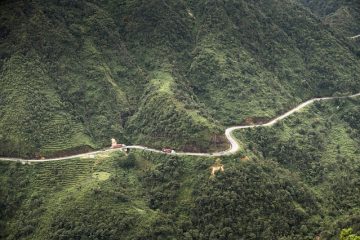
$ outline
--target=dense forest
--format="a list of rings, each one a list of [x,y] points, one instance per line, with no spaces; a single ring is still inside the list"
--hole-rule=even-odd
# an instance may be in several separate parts
[[[43,158],[68,155],[109,147],[111,137],[120,143],[193,152],[213,152],[229,148],[223,131],[227,126],[264,122],[311,98],[325,96],[344,96],[360,92],[360,38],[352,38],[360,33],[360,2],[355,0],[67,0],[1,0],[0,5],[0,157]],[[236,154],[220,157],[197,157],[155,153],[132,149],[128,153],[113,150],[66,160],[34,163],[0,161],[0,240],[147,240],[151,239],[222,240],[278,239],[283,240],[360,240],[360,97],[317,101],[273,126],[243,129],[234,133],[241,147]]]
[[[360,190],[359,186],[360,176],[359,148],[360,144],[360,100],[353,99],[318,103],[272,127],[239,131],[237,135],[243,147],[237,155],[220,158],[179,157],[132,150],[129,154],[105,152],[94,159],[78,159],[34,164],[0,163],[0,239],[107,239],[273,239],[327,239],[355,240],[360,237]],[[224,165],[224,172],[218,171],[212,177],[210,167],[220,163]]]
[[[356,0],[321,0],[317,1],[303,0],[298,0],[302,3],[312,11],[318,16],[327,24],[328,24],[336,30],[341,32],[342,34],[346,34],[350,36],[354,36],[360,34],[360,25],[359,27],[360,19],[360,2]]]
[[[180,150],[197,151],[224,149],[226,144],[222,134],[225,126],[242,123],[247,119],[258,119],[271,118],[304,100],[316,96],[348,94],[359,90],[360,64],[356,43],[324,21],[323,16],[337,10],[339,4],[329,4],[329,9],[320,16],[313,13],[323,5],[309,7],[306,1],[274,0],[264,1],[226,0],[222,1],[160,0],[145,1],[141,0],[102,1],[82,0],[51,0],[46,2],[37,0],[7,0],[0,3],[0,156],[47,157],[85,151],[108,146],[110,138],[115,137],[119,142],[144,144],[159,148],[167,146]]]
[[[329,26],[333,29],[335,34],[345,37],[350,38],[350,43],[356,54],[360,57],[360,38],[355,38],[351,39],[350,37],[357,36],[360,34],[360,2],[356,0],[319,0],[315,1],[305,0],[297,0],[305,6],[318,17],[325,24]]]

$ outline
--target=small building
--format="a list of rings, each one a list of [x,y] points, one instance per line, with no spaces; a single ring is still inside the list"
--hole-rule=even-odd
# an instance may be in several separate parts
[[[122,148],[126,147],[126,145],[124,144],[118,144],[116,140],[113,138],[110,140],[112,141],[111,145],[111,149]]]
[[[170,148],[163,148],[162,151],[163,152],[167,154],[174,153],[176,152],[172,149]]]

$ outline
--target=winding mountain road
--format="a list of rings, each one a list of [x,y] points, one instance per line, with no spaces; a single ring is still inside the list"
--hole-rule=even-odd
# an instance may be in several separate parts
[[[228,140],[230,144],[230,148],[224,151],[212,153],[200,153],[180,152],[172,153],[169,155],[188,156],[195,156],[214,157],[230,155],[234,154],[240,150],[240,146],[236,139],[232,133],[237,130],[248,128],[263,127],[268,127],[272,126],[278,122],[300,110],[309,105],[317,101],[326,100],[339,99],[350,98],[354,98],[360,96],[360,93],[359,93],[348,96],[336,97],[330,97],[314,98],[302,103],[296,107],[268,122],[263,124],[246,125],[242,126],[237,126],[231,127],[226,129],[225,135]],[[44,159],[32,159],[10,158],[0,157],[0,161],[10,161],[26,163],[39,162],[44,162],[64,160],[78,158],[90,158],[102,153],[122,150],[120,149],[109,149],[96,151],[64,157]],[[123,148],[138,149],[152,152],[166,154],[159,150],[154,149],[143,146],[133,145],[135,146],[127,146]]]

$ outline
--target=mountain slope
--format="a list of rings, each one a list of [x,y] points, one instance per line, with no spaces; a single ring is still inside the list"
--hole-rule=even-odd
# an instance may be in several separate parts
[[[352,225],[359,231],[359,214],[358,210],[360,193],[358,186],[359,178],[360,120],[359,100],[354,99],[350,100],[336,100],[328,102],[318,102],[302,112],[292,116],[271,128],[261,128],[245,131],[237,135],[244,144],[245,154],[254,154],[258,157],[275,161],[296,174],[300,175],[305,182],[312,186],[318,196],[327,196],[322,204],[331,206],[325,210],[323,220],[329,231],[323,231],[321,235],[322,239],[333,239],[334,232],[340,232],[341,228]]]
[[[354,92],[359,90],[360,61],[347,44],[306,9],[293,1],[185,1],[85,1],[53,0],[46,3],[37,0],[29,1],[1,1],[0,51],[1,89],[0,141],[3,145],[1,155],[12,156],[49,156],[107,146],[110,138],[115,137],[120,142],[141,144],[154,147],[171,146],[181,150],[204,150],[225,148],[224,141],[220,136],[227,125],[240,123],[249,119],[253,120],[273,117],[288,108],[310,97]],[[17,103],[14,97],[34,100],[23,105],[25,101]],[[168,83],[166,79],[171,79],[169,91],[160,91]],[[25,123],[29,118],[36,127],[26,127]],[[23,84],[29,85],[32,90],[22,91]],[[33,135],[34,128],[41,139]],[[17,92],[23,92],[23,96],[15,96]],[[18,110],[16,114],[11,114],[14,108]],[[45,129],[58,128],[56,132]],[[160,80],[154,86],[154,79]],[[38,74],[32,73],[39,68]],[[21,59],[21,63],[14,60]]]
[[[214,117],[228,118],[227,124],[239,123],[246,117],[273,117],[277,111],[282,111],[291,104],[315,95],[328,95],[349,87],[357,89],[357,74],[355,70],[358,66],[358,61],[342,42],[334,37],[331,32],[309,13],[299,6],[290,1],[267,1],[241,2],[229,1],[225,3],[206,3],[204,9],[202,4],[198,4],[198,11],[201,27],[198,34],[198,44],[195,49],[197,54],[190,69],[191,73],[190,78],[196,90],[198,85],[203,86],[198,90],[199,98],[206,103],[208,108],[216,110]]]
[[[360,202],[359,175],[360,112],[358,99],[343,99],[317,103],[271,127],[242,130],[236,133],[243,148],[238,155],[224,157],[220,159],[157,154],[133,150],[127,155],[121,152],[103,153],[91,159],[77,159],[23,165],[12,162],[0,162],[0,239],[65,239],[76,238],[99,239],[276,239],[337,239],[343,229],[352,228],[353,234],[360,234]],[[219,171],[211,176],[211,167],[223,164],[224,172]]]
[[[4,71],[1,77],[3,86],[0,91],[4,105],[0,111],[1,120],[0,125],[0,129],[7,129],[1,133],[1,154],[9,154],[31,156],[38,149],[40,149],[39,154],[44,154],[48,145],[55,141],[62,140],[61,145],[59,150],[74,150],[78,147],[86,145],[92,146],[91,139],[87,137],[82,126],[71,115],[66,112],[65,107],[57,93],[49,81],[49,74],[42,69],[38,56],[31,56],[24,57],[20,55],[13,55],[3,66]],[[28,81],[29,78],[35,79],[32,81]]]
[[[358,1],[354,0],[327,1],[321,0],[311,1],[307,0],[300,0],[301,3],[308,7],[317,15],[324,19],[324,22],[328,24],[336,29],[349,36],[354,36],[359,34],[360,30],[359,24],[360,20],[360,4]]]

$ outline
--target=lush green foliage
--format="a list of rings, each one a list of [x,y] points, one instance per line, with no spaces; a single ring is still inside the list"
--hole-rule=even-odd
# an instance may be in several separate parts
[[[357,41],[346,38],[360,33],[358,1],[300,1],[314,13],[293,0],[248,1],[244,0],[209,1],[205,0],[102,0],[0,1],[0,156],[45,157],[73,153],[106,146],[112,136],[120,142],[137,143],[160,148],[165,146],[192,151],[224,149],[226,144],[222,132],[227,125],[273,117],[304,100],[315,96],[349,94],[360,90],[360,65]],[[272,127],[241,131],[237,135],[244,147],[238,155],[221,159],[226,172],[218,172],[211,178],[209,168],[215,163],[213,158],[178,157],[141,152],[102,154],[95,158],[28,164],[0,162],[0,239],[97,239],[283,239],[357,239],[360,232],[360,151],[360,100],[343,100],[320,102]]]
[[[360,236],[359,236],[352,234],[352,229],[350,228],[346,229],[343,229],[341,232],[340,236],[340,240],[360,240]]]
[[[79,160],[22,166],[14,164],[1,164],[1,190],[7,197],[1,199],[2,209],[2,219],[6,220],[7,226],[1,225],[2,238],[9,239],[167,239],[239,239],[239,235],[246,239],[250,239],[286,236],[312,236],[313,217],[319,210],[318,200],[307,186],[301,183],[288,172],[272,163],[258,162],[248,162],[244,163],[231,159],[225,160],[227,172],[209,180],[208,166],[214,161],[199,159],[183,159],[142,154],[125,156],[118,155],[92,160]],[[118,168],[118,164],[126,160],[131,157],[135,163],[134,167]],[[111,176],[106,181],[93,177],[96,172],[108,172]],[[22,178],[20,182],[12,181],[14,177]]]
[[[359,57],[360,55],[360,38],[353,39],[349,39],[349,37],[356,36],[360,34],[360,5],[359,1],[355,0],[319,0],[315,1],[305,0],[297,0],[299,1],[310,9],[314,13],[327,25],[334,29],[336,34],[338,34],[340,38],[347,38],[346,40],[354,50]]]
[[[358,185],[360,178],[359,174],[360,124],[359,100],[337,100],[330,103],[317,103],[301,113],[291,117],[273,128],[261,128],[247,131],[237,136],[243,139],[245,149],[257,156],[276,161],[284,167],[298,174],[322,196],[327,196],[325,204],[330,204],[326,214],[327,218],[338,218],[333,227],[337,231],[343,227],[354,226],[357,232],[360,221],[359,215],[360,193]],[[334,231],[323,232],[325,239],[334,234]]]
[[[330,25],[343,34],[347,34],[350,36],[358,35],[360,32],[360,28],[359,24],[360,20],[360,3],[356,0],[319,0],[315,1],[305,0],[298,0],[306,6],[312,11],[319,16],[322,17],[325,23]]]
[[[35,155],[45,157],[107,146],[111,137],[117,138],[119,142],[144,144],[156,147],[169,146],[184,150],[211,150],[223,148],[224,138],[220,137],[226,125],[243,122],[247,118],[270,118],[311,96],[347,93],[359,90],[360,68],[359,59],[343,38],[336,35],[331,27],[324,25],[313,15],[299,4],[288,0],[272,1],[226,1],[156,0],[152,1],[134,0],[113,1],[71,0],[32,1],[18,0],[14,1],[1,1],[0,46],[0,155],[31,157]]]
[[[352,99],[318,103],[272,127],[241,131],[237,135],[241,140],[243,148],[238,155],[221,158],[225,170],[211,177],[209,168],[216,162],[213,158],[178,157],[144,152],[131,152],[127,155],[116,153],[99,155],[94,159],[82,159],[24,165],[13,163],[0,163],[0,239],[227,239],[313,239],[319,236],[324,239],[355,239],[360,232],[360,194],[358,186],[360,180],[359,169],[360,121],[359,100]]]
[[[282,237],[300,238],[305,239],[312,236],[316,227],[315,223],[318,218],[319,209],[318,200],[307,186],[300,183],[287,172],[274,165],[259,162],[242,164],[237,162],[235,166],[227,165],[226,174],[219,176],[216,180],[199,184],[195,189],[194,193],[195,197],[195,208],[193,214],[192,219],[195,224],[194,232],[198,231],[203,234],[193,236],[196,239],[239,239],[239,235],[243,239],[278,239]]]

